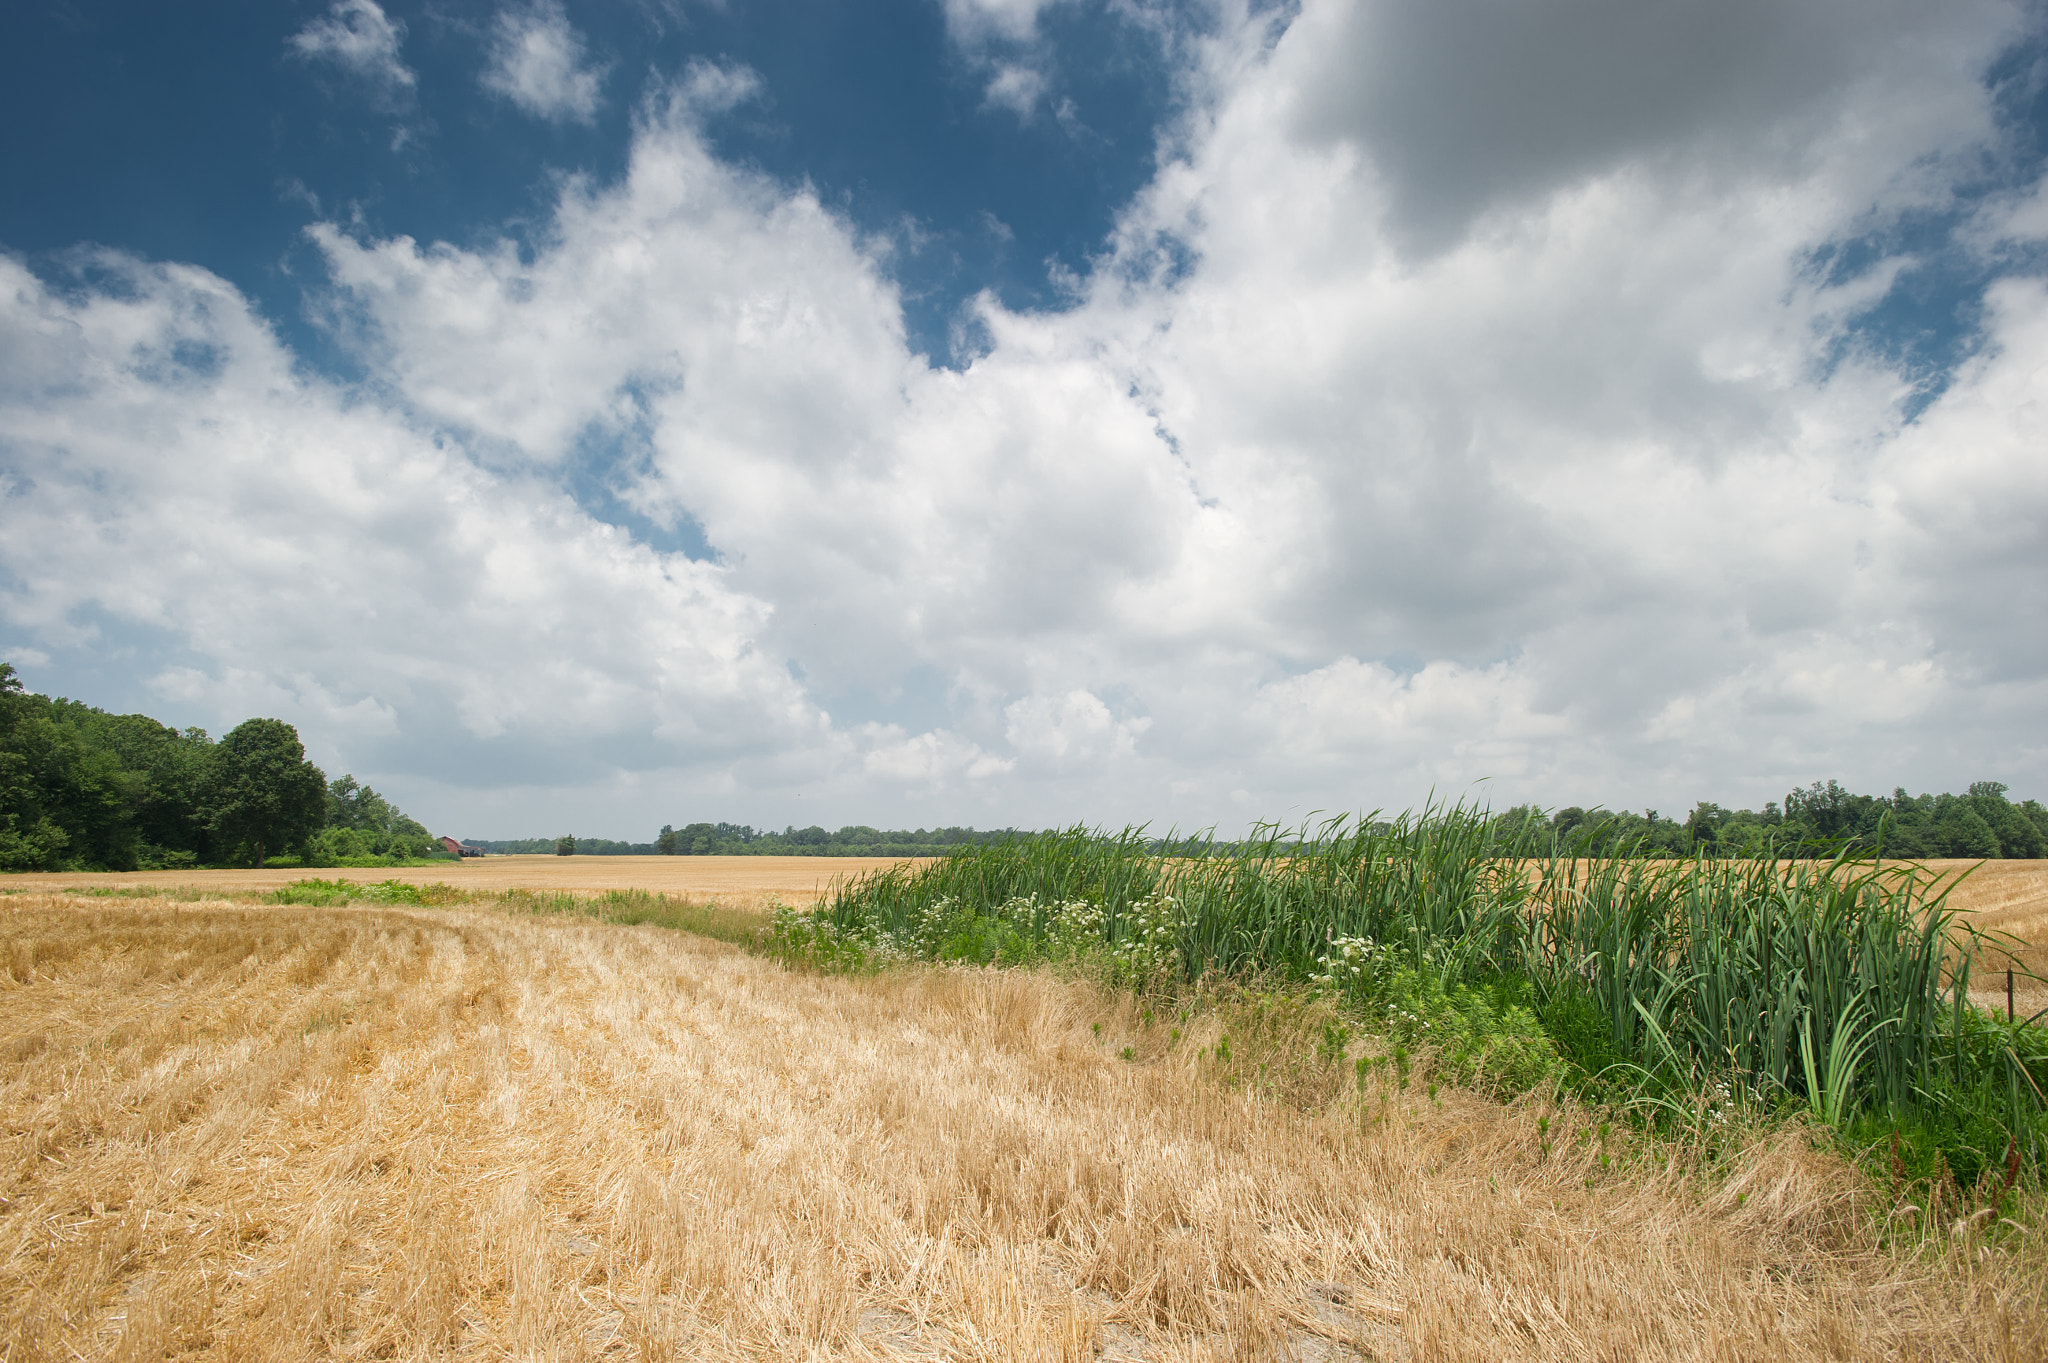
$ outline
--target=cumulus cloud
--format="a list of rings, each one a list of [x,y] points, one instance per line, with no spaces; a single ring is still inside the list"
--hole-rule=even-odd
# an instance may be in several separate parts
[[[1096,763],[1106,759],[1129,758],[1135,754],[1137,737],[1151,722],[1143,716],[1127,723],[1118,721],[1103,701],[1083,688],[1059,696],[1030,695],[1005,707],[1005,738],[1022,755],[1059,767]]]
[[[1028,66],[1016,63],[999,63],[985,90],[985,101],[990,106],[1006,108],[1021,118],[1029,118],[1046,91],[1048,82],[1044,75]]]
[[[1490,777],[1493,800],[1762,801],[1822,775],[1870,787],[2039,780],[2048,747],[2040,376],[2048,367],[2048,294],[2019,275],[1991,289],[1976,354],[1931,403],[1856,330],[1903,260],[1831,275],[1815,259],[1979,167],[2000,136],[1983,73],[2023,27],[2008,7],[1883,8],[1826,51],[1812,33],[1842,18],[1819,1],[1711,23],[1683,7],[1560,3],[1545,11],[1582,52],[1502,6],[1480,27],[1400,1],[1311,0],[1282,32],[1255,18],[1198,51],[1197,106],[1061,313],[974,306],[987,350],[963,371],[936,368],[909,347],[887,261],[815,194],[718,159],[698,120],[754,88],[738,70],[697,70],[637,119],[629,168],[613,183],[571,179],[529,241],[456,245],[315,227],[332,285],[322,315],[370,376],[353,392],[306,380],[227,287],[197,272],[126,263],[121,288],[50,288],[11,265],[0,354],[10,485],[4,611],[16,639],[60,658],[122,620],[169,634],[161,685],[194,694],[285,697],[477,810],[493,786],[609,781],[616,805],[686,788],[720,809],[783,792],[862,822],[952,820],[963,800],[1005,823],[1084,817],[1180,822],[1404,803]],[[648,521],[699,525],[715,563],[653,552],[559,491],[594,475]],[[2026,185],[1972,229],[2000,250],[2041,236]],[[1480,106],[1425,129],[1442,97],[1374,47],[1394,41]],[[363,568],[368,594],[332,587],[337,562]],[[1021,31],[1023,9],[974,21]]]
[[[10,625],[69,647],[122,647],[134,630],[175,641],[155,684],[167,699],[203,702],[223,718],[253,711],[297,715],[315,741],[354,765],[404,773],[459,770],[479,785],[510,779],[575,783],[615,771],[787,761],[791,751],[836,761],[829,722],[758,640],[772,607],[733,589],[724,569],[645,549],[542,485],[488,475],[453,449],[294,371],[291,359],[229,286],[203,271],[102,254],[81,261],[110,291],[81,297],[46,287],[15,260],[0,258],[0,354],[8,357],[0,410],[8,472],[5,613]]]
[[[327,14],[308,23],[288,40],[290,48],[302,58],[327,62],[354,76],[390,92],[409,91],[416,85],[416,75],[399,57],[406,27],[402,23],[391,19],[374,0],[335,0]]]
[[[871,744],[863,760],[864,772],[882,781],[920,787],[927,793],[943,793],[963,782],[982,784],[1013,771],[1016,762],[987,753],[977,745],[943,729],[910,736],[898,726],[868,726],[864,735]]]
[[[484,87],[507,98],[531,116],[553,121],[591,123],[600,107],[607,68],[589,58],[584,41],[555,0],[537,0],[534,4],[501,10],[496,19],[489,54],[489,64],[482,77]]]

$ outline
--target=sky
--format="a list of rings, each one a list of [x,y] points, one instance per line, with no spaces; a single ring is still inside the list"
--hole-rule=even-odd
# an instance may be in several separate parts
[[[19,0],[0,19],[0,645],[31,689],[220,732],[255,714],[291,721],[323,768],[364,779],[439,833],[649,839],[662,823],[1220,827],[1452,799],[1686,811],[1699,799],[1752,808],[1820,779],[1875,793],[2003,781],[2017,798],[2048,795],[2048,11],[2002,0],[1474,0],[1155,1],[1151,0],[427,0],[165,4]]]

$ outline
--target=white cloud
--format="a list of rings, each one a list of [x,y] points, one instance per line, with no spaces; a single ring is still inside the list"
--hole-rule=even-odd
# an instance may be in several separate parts
[[[1602,62],[1547,41],[1458,128],[1411,127],[1438,105],[1427,81],[1352,90],[1344,65],[1393,32],[1445,81],[1500,73],[1502,38],[1405,5],[1310,2],[1274,44],[1258,19],[1196,51],[1195,108],[1065,313],[976,305],[987,353],[957,373],[911,353],[887,264],[815,195],[717,160],[696,120],[754,92],[738,68],[696,69],[638,122],[629,171],[612,185],[572,179],[526,250],[314,232],[335,284],[327,315],[372,376],[359,393],[307,382],[225,286],[195,271],[129,265],[135,292],[50,291],[13,265],[0,340],[9,469],[6,628],[54,658],[90,653],[113,619],[175,637],[163,683],[234,706],[297,707],[469,808],[503,819],[552,797],[623,810],[685,790],[729,818],[759,799],[781,820],[992,821],[1206,821],[1405,802],[1491,776],[1493,801],[1760,801],[1829,774],[1866,789],[1995,778],[2047,795],[2048,605],[2037,588],[2048,502],[2040,449],[2048,294],[2017,277],[1991,291],[1982,352],[1910,423],[1909,382],[1848,331],[1900,260],[1842,282],[1815,276],[1815,251],[1940,196],[1998,137],[1981,72],[2019,22],[2005,7],[1883,8],[1837,50],[1814,47],[1832,8],[1793,4],[1712,31],[1667,6],[1613,19]],[[656,553],[586,515],[556,489],[568,469],[604,478],[644,517],[701,525],[717,565]],[[2039,239],[2038,212],[2015,193],[1977,229],[1995,247]],[[1664,73],[1676,114],[1603,61]],[[1604,8],[1559,7],[1562,29],[1595,43]],[[1492,127],[1520,149],[1511,166],[1468,143]],[[1021,33],[1023,9],[974,21]]]
[[[944,11],[949,33],[957,44],[973,47],[997,38],[1022,43],[1037,37],[1038,16],[1058,0],[944,0]]]
[[[326,758],[406,776],[458,770],[485,788],[513,777],[562,785],[632,771],[829,766],[858,757],[759,640],[771,607],[732,588],[725,569],[653,552],[586,516],[550,487],[481,472],[456,449],[294,373],[290,358],[224,282],[192,267],[154,267],[106,253],[85,261],[111,289],[81,297],[49,291],[15,260],[0,257],[0,353],[9,359],[0,393],[0,442],[7,464],[4,615],[10,626],[71,648],[122,647],[128,630],[167,634],[193,663],[163,667],[156,689],[228,722],[254,711],[293,716]]]
[[[1076,689],[1062,696],[1029,695],[1005,707],[1005,738],[1019,753],[1057,767],[1093,763],[1104,759],[1125,758],[1135,755],[1137,738],[1151,722],[1143,717],[1127,723],[1118,721],[1105,703],[1086,689]]]
[[[328,61],[357,77],[392,91],[411,90],[416,83],[415,73],[401,60],[400,49],[406,32],[403,23],[390,19],[374,0],[336,0],[325,16],[311,21],[288,40],[291,49],[304,59]]]
[[[757,73],[742,64],[691,59],[673,93],[677,104],[700,117],[726,112],[758,96],[763,88]]]
[[[589,60],[583,39],[554,0],[536,0],[533,4],[504,9],[497,16],[489,52],[490,63],[482,77],[485,88],[508,98],[529,115],[554,121],[592,123],[602,102],[602,87],[608,68]]]
[[[909,735],[896,726],[869,726],[863,736],[872,744],[863,760],[864,772],[885,782],[919,786],[931,792],[943,792],[961,781],[979,783],[1011,772],[1015,761],[991,755],[975,744],[945,730]]]
[[[1007,108],[1021,118],[1030,118],[1047,87],[1046,76],[1024,64],[1000,63],[985,89],[985,101],[988,106]]]

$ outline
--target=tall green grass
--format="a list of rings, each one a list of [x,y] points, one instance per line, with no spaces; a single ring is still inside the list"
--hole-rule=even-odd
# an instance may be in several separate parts
[[[1947,891],[1921,870],[1855,861],[1588,859],[1535,848],[1473,806],[1436,804],[1395,818],[1334,819],[1294,830],[1272,825],[1230,845],[1076,828],[961,849],[937,863],[894,869],[841,886],[815,916],[782,915],[774,936],[784,953],[840,967],[898,957],[1008,963],[1091,952],[1112,968],[1190,983],[1214,972],[1334,991],[1405,1044],[1429,1045],[1459,1078],[1488,1075],[1497,1088],[1559,1077],[1655,1116],[1736,1103],[1797,1109],[1849,1136],[1905,1138],[1910,1157],[1969,1182],[1981,1169],[2048,1158],[2048,1037],[2041,1028],[2010,1025],[1968,1005],[1968,977],[1982,937],[1946,905]]]
[[[1966,990],[1976,939],[1919,871],[1849,862],[1616,861],[1557,861],[1544,866],[1527,932],[1528,973],[1548,999],[1578,999],[1594,1007],[1606,1029],[1606,1045],[1668,1081],[1706,1072],[1735,1077],[1761,1090],[1798,1094],[1819,1114],[1841,1115],[1870,1101],[1907,1104],[1945,1055],[1953,1068],[1955,1028],[1967,1017]]]

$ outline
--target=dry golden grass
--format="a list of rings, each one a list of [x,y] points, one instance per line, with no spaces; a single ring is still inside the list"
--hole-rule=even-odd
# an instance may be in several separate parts
[[[437,882],[488,892],[519,888],[541,892],[599,893],[617,889],[643,889],[731,907],[760,908],[774,900],[805,905],[826,894],[835,880],[921,858],[875,858],[712,856],[700,857],[550,856],[536,855],[480,858],[421,867],[311,870],[288,868],[135,872],[26,873],[0,877],[0,889],[47,890],[158,887],[218,891],[227,896],[257,895],[305,877],[346,878],[360,883],[392,879],[416,885]]]
[[[1416,1088],[1337,1097],[1342,1062],[1292,1066],[1284,1101],[1220,1082],[1207,1050],[1228,1024],[1243,1055],[1301,1053],[1314,1017],[1246,1008],[1189,1019],[1185,1037],[1085,985],[1022,972],[908,970],[865,979],[807,976],[685,933],[475,910],[327,909],[19,895],[0,902],[0,1101],[8,1134],[0,1202],[0,1358],[1225,1358],[1603,1359],[2040,1358],[2048,1348],[2042,1256],[1975,1244],[1915,1254],[1878,1243],[1876,1192],[1793,1132],[1760,1142],[1715,1179],[1625,1158],[1605,1171],[1568,1109],[1549,1109],[1564,1139],[1543,1159],[1530,1110]]]
[[[1949,904],[1967,914],[1971,924],[1993,935],[1991,946],[1976,963],[1971,998],[1980,1005],[2001,1012],[2005,1009],[2004,972],[2009,965],[2015,972],[2014,1004],[2021,1017],[2048,1007],[2048,860],[2000,860],[1977,862],[1956,860],[1924,863],[1953,883]]]

